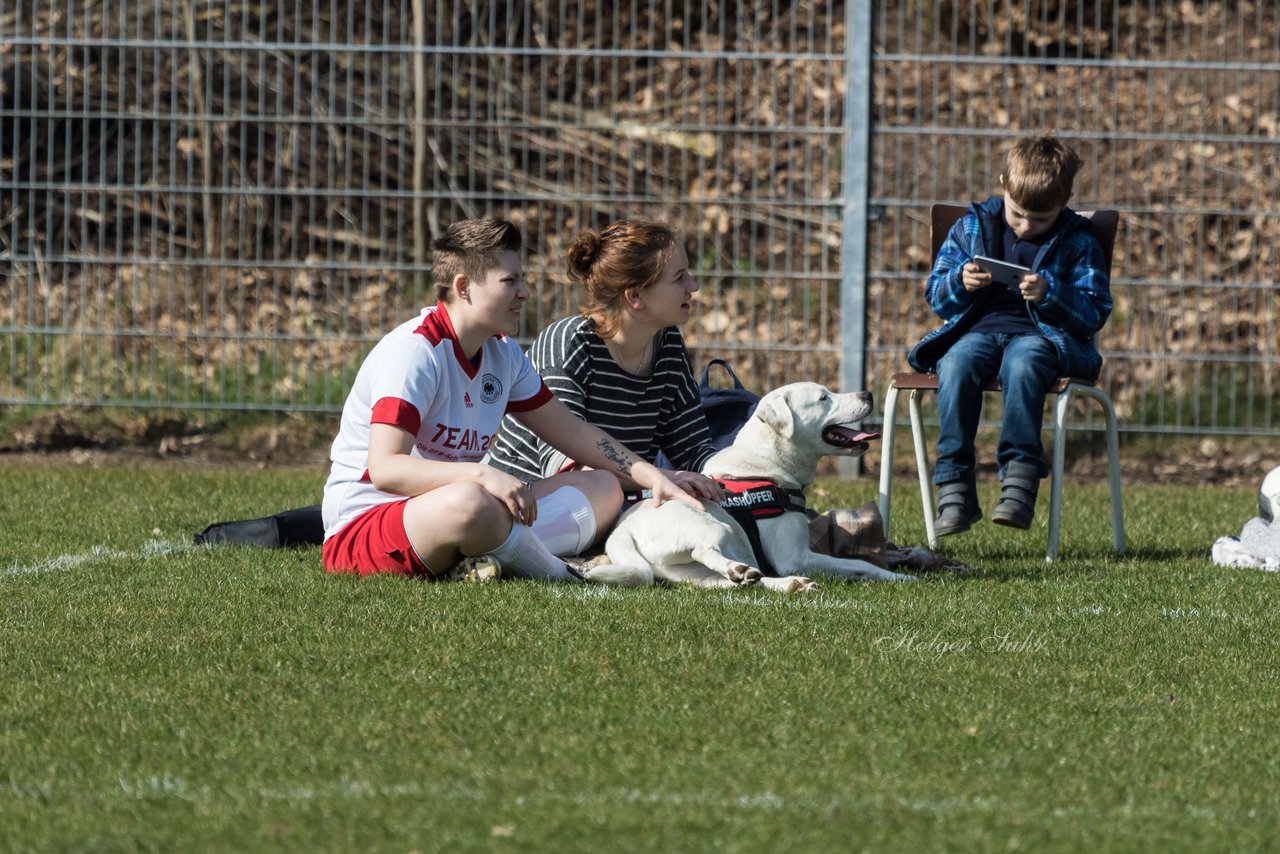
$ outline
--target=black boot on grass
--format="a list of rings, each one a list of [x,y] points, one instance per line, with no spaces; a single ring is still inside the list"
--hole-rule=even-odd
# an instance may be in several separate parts
[[[1033,519],[1040,478],[1039,468],[1034,465],[1022,463],[1008,463],[1002,485],[1001,497],[992,515],[992,521],[997,524],[1024,530],[1029,529]]]
[[[967,532],[974,523],[980,520],[983,515],[977,499],[974,473],[971,472],[959,479],[940,484],[938,488],[938,513],[934,523],[936,536],[945,536]]]

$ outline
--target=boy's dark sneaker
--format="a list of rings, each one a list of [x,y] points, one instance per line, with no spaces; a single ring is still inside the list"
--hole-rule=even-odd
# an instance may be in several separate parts
[[[1023,463],[1011,463],[1007,466],[1002,486],[1001,497],[992,515],[992,521],[997,524],[1023,530],[1029,529],[1033,520],[1038,491],[1040,476],[1039,470],[1036,466]]]
[[[984,516],[978,502],[976,492],[975,476],[971,473],[959,479],[940,484],[938,492],[938,513],[934,521],[934,528],[937,536],[947,536],[965,532]]]

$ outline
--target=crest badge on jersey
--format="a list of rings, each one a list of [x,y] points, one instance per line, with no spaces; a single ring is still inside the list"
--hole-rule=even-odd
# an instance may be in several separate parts
[[[502,394],[503,388],[501,381],[494,375],[490,373],[486,373],[481,377],[480,392],[480,396],[482,401],[487,404],[492,404],[499,400]]]

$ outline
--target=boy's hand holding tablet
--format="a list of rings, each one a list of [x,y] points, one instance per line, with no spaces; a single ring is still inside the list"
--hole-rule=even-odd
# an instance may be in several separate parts
[[[1047,293],[1047,287],[1042,279],[1029,268],[982,255],[977,255],[963,267],[962,280],[967,290],[977,290],[995,283],[1003,286],[1011,292],[1033,302],[1040,302]]]
[[[1018,291],[1024,277],[1034,274],[1030,268],[1006,262],[983,255],[977,255],[972,259],[982,271],[990,275],[993,282],[1004,285],[1008,289],[1012,291]]]

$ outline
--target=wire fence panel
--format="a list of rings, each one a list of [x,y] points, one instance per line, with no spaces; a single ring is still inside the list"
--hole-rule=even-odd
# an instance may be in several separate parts
[[[338,409],[359,359],[378,335],[434,298],[429,279],[430,240],[456,219],[485,214],[507,215],[523,228],[536,305],[527,315],[526,336],[580,303],[564,276],[564,253],[576,232],[626,217],[667,219],[683,226],[702,287],[699,318],[688,331],[694,347],[739,352],[747,375],[761,386],[801,373],[830,381],[838,370],[844,37],[825,9],[772,2],[628,4],[421,2],[278,4],[6,3],[0,0],[0,57],[7,83],[0,121],[5,156],[2,247],[13,274],[5,283],[0,320],[5,401],[188,408]]]
[[[1044,128],[1054,128],[1086,161],[1071,204],[1078,209],[1117,208],[1122,214],[1113,272],[1114,313],[1098,339],[1104,354],[1103,384],[1117,403],[1123,429],[1159,433],[1280,435],[1277,398],[1280,214],[1276,165],[1280,147],[1280,27],[1275,3],[1037,0],[1033,2],[877,3],[874,142],[872,247],[869,306],[880,320],[868,359],[872,378],[906,369],[903,348],[937,323],[923,303],[921,286],[929,268],[928,208],[931,202],[965,202],[997,194],[1003,151],[1015,137]]]
[[[0,0],[0,292],[0,403],[102,405],[189,410],[337,411],[361,357],[383,331],[432,300],[429,242],[452,220],[483,214],[507,215],[522,227],[534,297],[523,336],[579,306],[562,261],[574,234],[625,217],[667,219],[682,227],[702,291],[687,333],[696,361],[729,355],[757,389],[800,378],[838,383],[842,348],[841,286],[864,287],[863,270],[843,270],[848,171],[869,168],[866,375],[878,398],[910,345],[934,323],[921,296],[928,258],[927,206],[984,197],[995,190],[1001,151],[1020,133],[1052,126],[1085,156],[1074,205],[1118,207],[1123,217],[1115,267],[1116,311],[1101,338],[1105,380],[1130,430],[1276,435],[1277,140],[1280,136],[1280,37],[1275,4],[1244,0],[1177,4],[1091,0],[851,1],[869,5],[873,22],[871,163],[846,165],[847,7],[836,2],[650,0],[621,4],[543,0],[375,0],[366,4]]]

